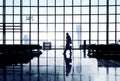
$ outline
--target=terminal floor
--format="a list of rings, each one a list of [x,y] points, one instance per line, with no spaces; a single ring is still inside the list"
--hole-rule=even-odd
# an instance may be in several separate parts
[[[76,53],[76,56],[74,51],[74,55],[72,57],[72,62],[69,64],[71,65],[70,72],[68,76],[66,76],[66,64],[61,50],[60,54],[59,52],[59,56],[58,56],[58,52],[54,52],[48,51],[47,52],[43,52],[43,54],[38,58],[40,59],[36,58],[32,59],[29,63],[24,64],[20,64],[9,66],[4,67],[6,68],[0,68],[0,81],[119,81],[120,79],[120,63],[119,61],[105,60],[98,60],[94,58],[87,58],[89,57],[84,58],[80,56],[80,53],[78,53],[78,57]],[[57,54],[52,54],[55,53]],[[47,55],[50,54],[52,55]]]

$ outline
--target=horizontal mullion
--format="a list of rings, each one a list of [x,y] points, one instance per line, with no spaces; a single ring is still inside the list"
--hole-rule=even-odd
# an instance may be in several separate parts
[[[19,24],[72,24],[72,22],[57,22],[55,23],[53,22],[53,23],[50,22],[42,22],[42,23],[40,22],[38,23],[36,22],[36,23],[34,23],[32,22],[30,23],[28,22],[28,23],[24,22],[23,23],[19,23]],[[73,22],[73,24],[89,24],[89,22]],[[106,22],[91,22],[91,24],[107,24]],[[120,22],[109,22],[109,24],[120,24]],[[14,23],[6,23],[6,24],[14,24]],[[0,27],[3,27],[3,26],[0,26]],[[2,24],[1,22],[0,24]],[[16,23],[15,23],[16,24]],[[7,26],[6,27],[7,27]]]
[[[45,6],[41,5],[43,6],[39,5],[40,6],[36,5],[35,6],[31,5],[27,6],[23,5],[22,6],[18,5],[13,5],[9,6],[11,5],[7,5],[4,7],[89,7],[89,3],[88,5],[76,5],[72,4],[74,5],[59,5],[61,6],[55,5],[50,6],[48,5],[43,5]],[[99,7],[97,6],[101,7],[105,6],[106,8],[106,5],[97,4],[95,5],[91,4],[91,7]],[[120,6],[120,5],[116,4],[118,5],[108,5],[111,6]],[[3,5],[0,5],[0,7],[3,7]]]

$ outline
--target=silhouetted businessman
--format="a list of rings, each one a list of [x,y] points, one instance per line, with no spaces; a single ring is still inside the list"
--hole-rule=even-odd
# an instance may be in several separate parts
[[[72,43],[71,38],[69,34],[70,33],[66,33],[66,46],[64,50],[64,53],[62,54],[66,54],[66,51],[69,50],[70,52],[70,59],[71,57],[71,52],[72,54],[71,49],[70,43],[71,44]]]

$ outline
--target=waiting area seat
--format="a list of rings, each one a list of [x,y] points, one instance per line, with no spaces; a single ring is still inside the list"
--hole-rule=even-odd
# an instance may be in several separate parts
[[[97,45],[93,44],[94,45],[89,45],[87,49],[88,49],[88,56],[91,57],[99,58],[103,59],[114,60],[120,60],[120,45],[118,44],[110,44],[106,45],[102,44]]]
[[[35,57],[38,57],[43,53],[39,50],[42,49],[42,46],[38,45],[0,45],[0,67],[4,67],[9,65],[21,63],[28,63],[31,59]]]

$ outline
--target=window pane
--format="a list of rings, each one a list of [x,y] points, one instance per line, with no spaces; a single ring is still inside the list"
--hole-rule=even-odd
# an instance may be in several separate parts
[[[48,23],[55,23],[55,16],[48,16]]]
[[[63,40],[63,33],[61,31],[60,33],[56,33],[56,40]]]
[[[46,16],[39,16],[39,22],[42,23],[46,23]]]
[[[4,33],[0,32],[0,42],[3,38],[3,34]],[[1,27],[0,26],[0,28],[1,28]]]
[[[74,1],[74,5],[80,5],[80,3],[81,5],[80,0],[72,0]]]
[[[53,32],[48,32],[48,41],[54,41],[55,39],[55,33]]]
[[[13,17],[12,16],[6,15],[6,23],[12,23],[13,19]]]
[[[81,28],[83,32],[84,31],[89,31],[89,24],[82,24]]]
[[[72,24],[65,24],[65,31],[72,31]]]
[[[0,6],[4,5],[3,4],[3,0],[0,0]],[[11,0],[9,0],[9,1],[10,1]]]
[[[6,7],[6,14],[13,14],[13,8],[11,7]]]
[[[104,22],[105,24],[106,20],[106,15],[99,15],[99,22]]]
[[[72,16],[65,16],[65,23],[71,23],[72,21]]]
[[[46,14],[46,8],[44,7],[39,7],[39,14]]]
[[[29,24],[23,24],[23,31],[30,31],[30,29]]]
[[[82,22],[88,22],[89,24],[89,16],[82,16]]]
[[[115,22],[115,15],[109,15],[109,22]]]
[[[115,32],[109,32],[109,40],[115,40]]]
[[[56,0],[56,6],[63,6],[63,0]]]
[[[115,14],[115,6],[113,7],[109,7],[109,13],[111,14]]]
[[[13,0],[6,0],[6,5],[8,6],[12,6],[13,4]]]
[[[38,14],[37,9],[37,7],[31,7],[31,14]]]
[[[97,14],[98,12],[98,7],[91,7],[91,14]]]
[[[76,14],[80,14],[80,7],[74,7],[73,11],[74,9],[74,12],[72,13]]]
[[[65,14],[72,14],[72,7],[65,7]]]
[[[23,7],[23,9],[22,13],[25,14],[30,14],[30,8],[28,7]]]
[[[43,33],[39,33],[39,39],[43,41],[47,41],[47,33],[45,32]]]
[[[16,23],[20,23],[20,16],[14,16],[14,22]]]
[[[115,33],[115,24],[109,24],[109,31],[114,31]]]
[[[31,6],[37,6],[37,1],[39,0],[31,0]]]
[[[46,6],[46,2],[47,4],[46,0],[39,0],[39,6]]]
[[[72,5],[72,0],[65,0],[65,5]]]
[[[36,31],[37,32],[38,31],[38,27],[37,26],[39,25],[35,24],[31,24],[31,31]]]
[[[109,5],[115,5],[115,2],[116,0],[109,0]],[[118,1],[118,0],[117,0]]]
[[[26,6],[30,6],[30,0],[22,0],[23,4],[21,5]]]
[[[16,33],[15,31],[14,36],[15,41],[16,40],[20,40],[20,32],[18,32]]]
[[[99,4],[102,5],[106,5],[106,0],[99,0]]]
[[[82,7],[82,14],[89,14],[89,7]]]
[[[35,40],[34,41],[36,40],[37,42],[38,38],[38,34],[33,32],[31,32],[31,40]]]
[[[74,23],[80,23],[80,16],[78,15],[74,15],[73,19]]]
[[[97,5],[99,0],[91,0],[91,4],[93,5]]]
[[[63,7],[56,7],[56,14],[63,14]]]
[[[99,24],[99,31],[106,31],[106,24]]]
[[[89,0],[82,0],[82,5],[89,5]]]
[[[55,14],[55,8],[53,7],[48,7],[48,14]]]
[[[106,32],[100,32],[99,35],[99,40],[106,40]]]
[[[20,14],[20,7],[14,7],[14,14]]]
[[[91,18],[91,22],[98,22],[98,21],[97,18],[98,20],[98,15],[92,15]]]
[[[119,37],[120,33],[120,32],[117,32],[117,39],[119,42],[120,44],[120,35]]]
[[[99,14],[106,14],[106,7],[99,7]]]
[[[20,6],[20,0],[14,0],[14,5],[16,6]]]
[[[3,21],[3,17],[4,16],[0,15],[0,23],[4,22]]]
[[[98,38],[97,34],[99,33],[95,32],[92,32],[91,35],[91,40],[96,40],[97,42],[97,36]]]
[[[63,24],[56,24],[56,31],[62,31],[63,33]]]
[[[39,31],[47,31],[47,29],[46,24],[39,24]]]
[[[63,21],[63,16],[56,16],[56,23],[62,23]]]
[[[6,40],[12,40],[13,38],[13,33],[11,32],[6,32]]]
[[[48,0],[48,6],[54,6],[55,4],[55,0]],[[56,0],[56,1],[57,1],[58,0]]]
[[[82,39],[80,40],[89,40],[89,32],[82,32]]]
[[[98,24],[91,24],[91,31],[98,31]]]
[[[54,26],[56,25],[52,24],[48,24],[48,31],[55,31],[55,27]]]

